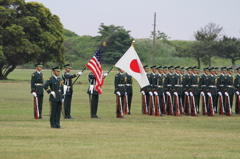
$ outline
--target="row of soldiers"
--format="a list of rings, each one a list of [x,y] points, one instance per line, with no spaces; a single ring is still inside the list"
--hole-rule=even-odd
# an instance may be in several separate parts
[[[199,114],[200,100],[200,95],[202,95],[202,101],[203,111],[203,115],[215,116],[213,114],[218,112],[218,102],[221,96],[221,104],[224,110],[219,110],[225,112],[225,115],[230,115],[226,113],[231,111],[233,103],[233,97],[235,93],[237,97],[235,111],[236,114],[239,114],[239,104],[240,76],[240,67],[236,69],[238,73],[233,79],[232,75],[234,70],[232,68],[220,67],[221,72],[220,76],[219,74],[218,67],[203,68],[204,73],[200,77],[200,68],[196,67],[190,67],[186,68],[178,66],[177,67],[171,66],[162,66],[156,67],[156,65],[150,67],[145,64],[144,69],[149,82],[151,84],[141,89],[142,97],[143,95],[142,106],[143,114],[155,115],[160,112],[160,115],[165,114],[178,116],[179,114],[183,114],[195,116]],[[148,74],[148,72],[151,67],[152,72]],[[183,73],[187,70],[187,74]]]

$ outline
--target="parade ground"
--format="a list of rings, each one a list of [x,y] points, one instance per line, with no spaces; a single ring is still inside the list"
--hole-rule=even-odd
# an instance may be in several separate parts
[[[43,106],[43,119],[35,120],[33,114],[33,97],[30,91],[30,85],[31,75],[35,70],[26,70],[16,69],[8,76],[9,80],[0,81],[0,158],[5,159],[16,158],[20,159],[33,158],[55,159],[76,158],[99,158],[103,159],[110,158],[168,158],[240,158],[240,115],[236,115],[234,110],[233,116],[217,115],[213,117],[204,116],[200,114],[198,117],[184,116],[178,117],[165,115],[162,117],[143,115],[141,111],[141,96],[139,84],[134,80],[133,87],[134,91],[131,111],[132,115],[125,115],[125,119],[116,118],[116,96],[113,94],[114,90],[114,75],[117,73],[115,68],[105,79],[105,83],[103,86],[103,93],[99,98],[98,115],[101,119],[90,119],[89,99],[87,93],[88,85],[87,75],[90,71],[85,71],[74,86],[74,91],[71,114],[74,119],[61,119],[61,125],[64,129],[50,129],[49,116],[50,109],[48,100],[49,96],[45,91]],[[45,81],[51,76],[51,70],[43,70]],[[81,70],[72,70],[71,73],[76,73]]]

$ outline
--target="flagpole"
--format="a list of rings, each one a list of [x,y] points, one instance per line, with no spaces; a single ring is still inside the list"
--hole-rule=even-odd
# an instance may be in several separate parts
[[[73,86],[75,82],[76,82],[81,75],[79,75],[75,80],[72,85]],[[86,65],[82,71],[82,74],[86,68]]]
[[[106,73],[109,74],[111,70],[116,66],[114,65],[109,69],[110,70]],[[105,78],[107,76],[104,76],[104,80]]]

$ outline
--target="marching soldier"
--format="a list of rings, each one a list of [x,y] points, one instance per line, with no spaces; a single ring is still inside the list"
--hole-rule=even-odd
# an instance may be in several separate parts
[[[203,68],[204,74],[201,75],[199,79],[199,89],[201,92],[202,96],[204,96],[205,100],[206,107],[206,111],[207,115],[209,113],[208,110],[209,105],[208,102],[208,94],[210,90],[209,89],[209,83],[210,83],[208,75],[209,73],[209,69],[206,67],[207,68]],[[204,112],[203,113],[204,115]]]
[[[232,109],[233,99],[234,93],[233,80],[233,76],[232,78],[233,71],[232,67],[228,68],[227,69],[227,73],[228,71],[227,76],[228,78],[226,88],[227,86],[227,91],[229,95],[230,101],[231,111]]]
[[[96,78],[92,72],[91,71],[88,75],[88,80],[90,85],[87,91],[87,94],[89,94],[90,111],[91,118],[100,118],[97,116],[98,104],[99,97],[99,93],[96,89]],[[104,75],[105,77],[109,74],[105,73]]]
[[[31,92],[34,97],[37,98],[38,104],[39,115],[39,119],[42,119],[42,111],[43,95],[43,86],[42,88],[44,77],[41,71],[42,69],[42,63],[36,63],[35,65],[36,71],[32,74],[31,81]],[[36,120],[35,112],[34,115],[34,116]]]
[[[149,110],[149,99],[150,101],[149,97],[149,93],[151,93],[151,86],[149,85],[147,86],[146,86],[142,88],[141,89],[141,93],[146,96],[146,98],[147,110]],[[143,67],[146,73],[146,75],[150,84],[151,84],[151,77],[149,73],[148,75],[149,67],[150,66],[146,65],[144,66]]]
[[[51,128],[62,128],[60,125],[60,117],[62,106],[61,106],[64,99],[63,94],[63,80],[57,76],[61,75],[60,74],[60,67],[54,67],[53,69],[52,67],[53,75],[53,76],[48,79],[44,84],[43,87],[48,94],[50,94],[50,98],[49,99],[51,107],[50,122]]]
[[[131,115],[131,107],[132,99],[133,91],[132,87],[133,77],[130,75],[126,73],[126,88],[128,103],[128,108],[129,110],[128,115]]]
[[[236,69],[238,73],[234,78],[234,84],[236,95],[236,99],[235,112],[236,114],[240,114],[240,110],[238,105],[240,105],[240,100],[238,100],[240,93],[240,67],[236,68]]]
[[[75,119],[73,118],[72,118],[70,114],[71,114],[71,104],[73,92],[72,83],[72,79],[76,77],[77,75],[81,75],[82,73],[83,72],[79,72],[75,74],[71,75],[70,73],[71,69],[71,65],[70,64],[66,64],[65,66],[64,64],[65,70],[65,71],[62,76],[62,78],[64,82],[64,102],[63,106],[65,107],[62,108],[63,114],[63,118],[66,119]]]
[[[217,78],[217,87],[219,96],[221,95],[223,99],[223,104],[225,108],[225,113],[227,113],[227,109],[225,105],[225,93],[227,90],[227,86],[226,88],[227,84],[228,78],[226,75],[226,71],[227,73],[226,67],[221,67],[221,73]]]
[[[209,87],[213,102],[213,108],[216,113],[217,113],[217,105],[216,100],[218,92],[217,91],[216,80],[217,82],[215,74],[215,69],[216,68],[213,67],[209,68],[210,73],[209,78],[209,83],[210,81],[209,86]]]
[[[119,72],[119,73],[115,75],[115,78],[114,83],[115,89],[114,93],[116,94],[117,99],[120,98],[119,101],[117,101],[116,113],[116,117],[119,118],[123,118],[124,110],[124,106],[123,108],[124,102],[124,96],[126,93],[126,87],[125,89],[126,79],[125,74],[123,74],[124,71],[122,69],[118,68]]]

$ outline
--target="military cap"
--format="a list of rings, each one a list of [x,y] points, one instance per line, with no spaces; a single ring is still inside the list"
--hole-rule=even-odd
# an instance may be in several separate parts
[[[210,68],[207,67],[203,68],[203,70],[209,71],[209,69]]]
[[[226,72],[226,67],[221,67],[221,70],[225,70]]]
[[[71,68],[71,64],[65,64],[64,67],[67,68]]]
[[[56,66],[58,67],[53,67],[52,70],[55,71],[60,71],[60,66]]]
[[[35,67],[42,67],[42,63],[40,62],[41,63],[37,63],[36,62]]]
[[[197,70],[197,66],[195,66],[191,68],[194,70]]]
[[[218,70],[218,67],[214,67],[215,70]]]
[[[215,68],[214,67],[210,67],[209,70],[210,71],[215,71]]]
[[[185,69],[187,70],[192,70],[192,67],[188,67],[188,68]]]
[[[234,68],[231,67],[227,68],[227,71],[233,71],[233,69]]]
[[[150,66],[147,65],[143,66],[143,68],[150,68],[148,67]]]
[[[236,70],[239,70],[240,68],[240,67],[237,67]]]
[[[162,70],[163,68],[163,66],[159,66],[155,68],[158,69]]]
[[[165,66],[164,65],[163,70],[167,70],[167,68],[169,67]]]
[[[149,68],[153,69],[151,68],[156,68],[156,65],[154,65]]]
[[[169,66],[168,69],[174,69],[174,66]]]
[[[182,67],[181,66],[181,70],[184,70],[186,68]]]
[[[197,67],[197,70],[200,71],[200,67]]]
[[[180,70],[181,70],[181,67],[180,66],[176,66],[175,69]]]

